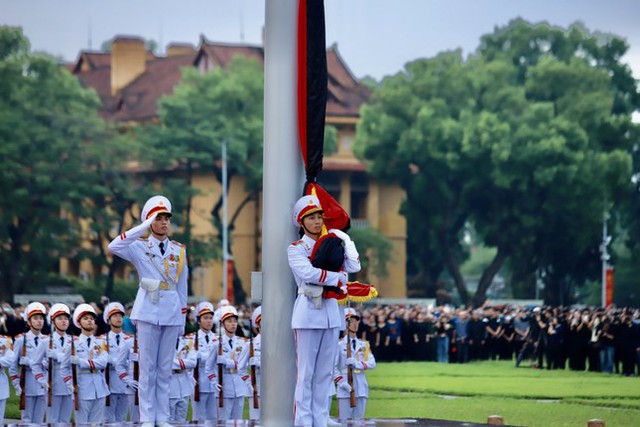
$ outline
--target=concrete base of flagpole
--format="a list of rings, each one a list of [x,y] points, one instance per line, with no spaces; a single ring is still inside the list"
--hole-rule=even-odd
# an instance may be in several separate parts
[[[492,425],[500,425],[500,426],[504,425],[504,419],[502,416],[496,415],[491,415],[487,417],[487,424]]]
[[[593,419],[588,421],[588,427],[605,427],[605,421],[600,419]]]

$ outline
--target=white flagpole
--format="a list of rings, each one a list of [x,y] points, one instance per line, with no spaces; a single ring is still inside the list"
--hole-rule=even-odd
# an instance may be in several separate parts
[[[264,154],[262,248],[263,287],[262,319],[262,388],[261,393],[262,425],[266,427],[293,426],[293,406],[296,370],[294,341],[291,326],[291,319],[296,289],[288,263],[286,252],[288,244],[297,239],[297,231],[293,225],[291,219],[293,205],[302,192],[304,177],[297,133],[297,73],[296,69],[297,35],[296,23],[298,2],[294,0],[265,0],[265,37]]]

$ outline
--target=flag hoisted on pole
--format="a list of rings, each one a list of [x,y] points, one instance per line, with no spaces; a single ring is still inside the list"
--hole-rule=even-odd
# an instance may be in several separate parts
[[[298,11],[298,50],[297,60],[298,78],[297,82],[298,90],[298,125],[300,146],[306,171],[306,180],[313,183],[322,169],[326,107],[328,89],[327,84],[327,69],[325,29],[324,4],[323,0],[300,0]]]

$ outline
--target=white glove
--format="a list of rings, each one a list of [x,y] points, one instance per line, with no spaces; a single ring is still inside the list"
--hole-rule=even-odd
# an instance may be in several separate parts
[[[249,396],[253,395],[254,391],[254,389],[250,382],[246,382],[248,396]]]
[[[71,395],[72,393],[73,395],[74,389],[72,381],[70,381],[66,383],[67,392],[68,391]]]
[[[355,364],[355,358],[353,357],[351,357],[346,359],[346,365],[349,366],[354,366]]]
[[[139,361],[138,354],[136,353],[130,353],[129,358],[130,361],[133,362],[137,362]]]
[[[128,377],[125,377],[125,379],[123,379],[123,381],[127,387],[132,388],[130,389],[137,390],[139,386],[139,385],[138,381],[133,380]]]
[[[235,361],[226,357],[222,357],[218,359],[218,364],[224,365],[223,366],[227,369],[234,369],[236,368],[236,364]]]
[[[346,292],[346,286],[348,282],[348,273],[341,271],[342,272],[338,272],[339,276],[338,283],[338,287],[342,288],[341,289],[344,287]]]
[[[248,364],[251,366],[260,367],[260,358],[252,357],[250,358],[249,359]]]
[[[22,394],[22,390],[19,384],[14,384],[14,388],[16,393],[16,396],[18,396]]]
[[[198,358],[202,364],[203,363],[205,363],[209,356],[208,352],[206,350],[204,351],[198,351]]]
[[[330,229],[328,232],[333,234],[344,242],[347,243],[347,242],[351,242],[351,238],[344,232],[338,229]]]
[[[19,360],[19,364],[23,366],[27,366],[31,364],[31,361],[29,357],[27,356],[21,356]]]
[[[213,385],[216,391],[219,392],[223,389],[222,388],[217,380],[214,383],[213,381]]]
[[[338,383],[338,388],[346,392],[346,393],[350,393],[352,390],[352,388],[349,384],[347,380],[343,380]]]
[[[115,367],[116,361],[110,353],[107,356],[107,363],[112,366]]]
[[[49,385],[46,378],[45,380],[44,376],[43,378],[38,379],[37,381],[42,388],[46,391],[50,390],[49,389]]]
[[[70,363],[73,365],[79,365],[80,363],[80,358],[76,355],[70,357]]]

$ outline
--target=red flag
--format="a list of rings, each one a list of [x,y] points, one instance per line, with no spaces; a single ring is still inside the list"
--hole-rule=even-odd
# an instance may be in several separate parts
[[[323,0],[299,0],[298,23],[298,118],[299,138],[308,182],[315,182],[318,175],[322,168],[324,133],[327,93],[327,67],[326,52],[324,6]]]

